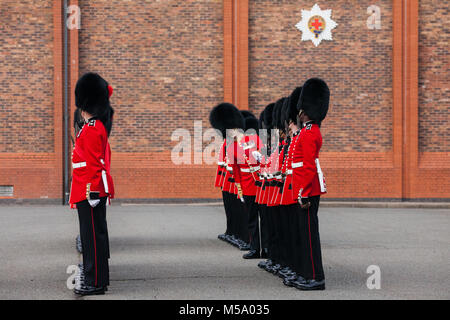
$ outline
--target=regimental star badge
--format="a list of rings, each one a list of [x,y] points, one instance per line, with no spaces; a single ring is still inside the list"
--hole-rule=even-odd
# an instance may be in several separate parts
[[[306,41],[311,40],[317,48],[322,40],[332,40],[332,35],[331,31],[337,26],[337,23],[331,19],[332,9],[325,10],[321,10],[319,6],[315,4],[310,11],[306,10],[302,10],[302,19],[296,26],[302,33],[302,41]]]

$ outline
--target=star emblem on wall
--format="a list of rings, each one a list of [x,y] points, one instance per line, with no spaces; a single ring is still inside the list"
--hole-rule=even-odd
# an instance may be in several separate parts
[[[302,32],[302,36],[301,40],[306,41],[311,40],[316,47],[320,44],[322,40],[332,40],[332,35],[331,31],[337,26],[337,23],[331,19],[332,9],[324,10],[320,9],[319,5],[315,4],[311,10],[302,10],[301,13],[302,17],[301,21],[296,24],[296,28]]]

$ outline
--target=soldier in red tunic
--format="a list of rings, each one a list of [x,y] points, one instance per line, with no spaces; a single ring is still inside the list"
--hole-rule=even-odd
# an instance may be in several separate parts
[[[322,263],[318,221],[319,196],[326,193],[326,187],[319,161],[319,152],[322,145],[322,138],[320,130],[320,124],[325,118],[328,110],[330,93],[327,84],[321,79],[313,78],[305,82],[297,105],[298,119],[302,126],[300,134],[294,145],[295,149],[292,156],[292,195],[297,198],[298,203],[290,208],[297,212],[298,224],[298,236],[296,248],[297,255],[295,265],[298,277],[292,284],[300,290],[325,290],[325,281]]]
[[[73,169],[72,182],[69,202],[72,208],[77,208],[80,225],[80,233],[82,246],[84,281],[74,289],[75,294],[86,295],[103,294],[109,284],[109,245],[106,218],[106,205],[110,198],[114,198],[114,187],[110,171],[111,152],[108,140],[112,125],[113,110],[110,105],[109,99],[113,89],[102,77],[94,73],[87,73],[78,80],[75,90],[76,105],[81,111],[81,115],[85,123],[76,136],[75,146],[72,155],[72,165]]]
[[[209,119],[212,127],[220,131],[225,140],[222,149],[222,155],[218,162],[222,169],[217,171],[221,173],[223,178],[219,180],[216,175],[216,181],[221,183],[222,194],[226,217],[227,225],[225,235],[219,235],[219,238],[243,250],[247,250],[250,246],[242,239],[245,235],[242,234],[242,218],[243,206],[240,198],[243,199],[241,185],[236,185],[235,181],[234,172],[232,166],[233,156],[230,152],[234,145],[233,137],[226,135],[233,129],[239,129],[244,130],[245,126],[244,117],[236,107],[229,103],[221,103],[213,108],[210,113]]]
[[[233,172],[235,172],[235,181],[241,185],[244,201],[245,211],[243,216],[247,219],[243,221],[244,226],[244,230],[249,237],[250,245],[250,251],[242,257],[246,259],[256,259],[261,257],[261,250],[259,226],[259,214],[258,205],[256,202],[256,198],[258,175],[260,168],[258,162],[253,155],[253,151],[258,151],[261,147],[261,142],[258,135],[258,121],[254,116],[245,118],[245,134],[239,134],[237,137],[237,151],[235,155],[235,160],[233,166]]]

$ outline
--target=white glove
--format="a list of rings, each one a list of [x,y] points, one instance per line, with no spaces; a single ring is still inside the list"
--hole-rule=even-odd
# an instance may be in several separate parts
[[[96,207],[100,202],[100,199],[95,199],[97,200],[88,200],[89,203],[92,208]]]
[[[259,162],[260,162],[262,158],[262,154],[258,151],[256,151],[256,150],[252,152],[253,157]]]

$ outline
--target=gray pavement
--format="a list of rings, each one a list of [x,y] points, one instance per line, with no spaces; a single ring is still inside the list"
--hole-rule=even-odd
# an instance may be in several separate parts
[[[449,299],[450,277],[450,211],[445,209],[324,208],[319,211],[323,256],[327,290],[322,292],[303,292],[283,286],[281,280],[256,267],[257,260],[243,260],[241,252],[215,237],[224,231],[225,219],[223,208],[219,206],[183,205],[126,205],[110,207],[108,213],[111,248],[111,289],[105,296],[89,297],[81,299],[341,299]],[[61,206],[0,206],[0,299],[79,299],[66,287],[67,267],[81,260],[74,246],[78,223],[76,212]],[[381,290],[369,290],[366,285],[368,265],[378,265],[381,269]]]

